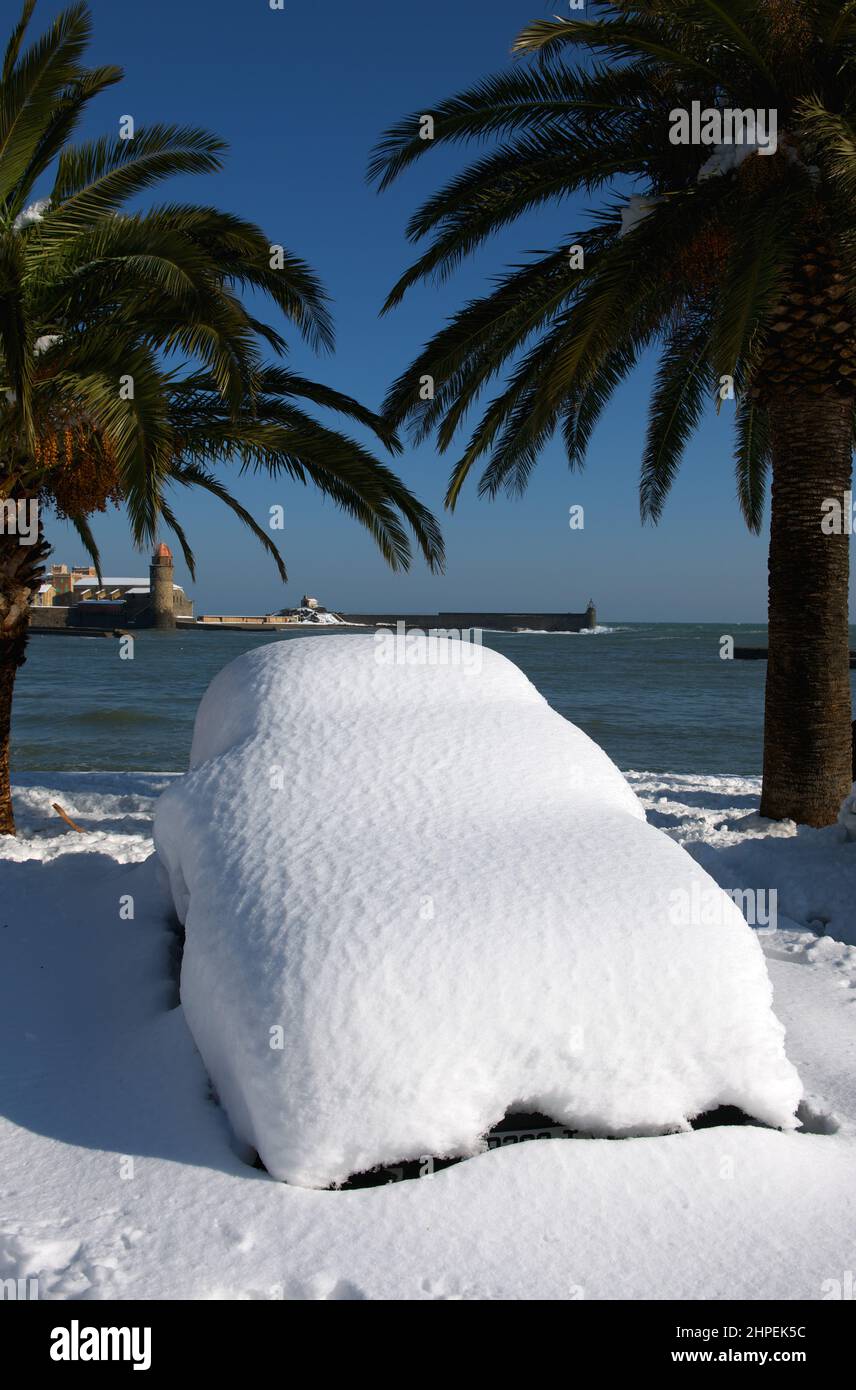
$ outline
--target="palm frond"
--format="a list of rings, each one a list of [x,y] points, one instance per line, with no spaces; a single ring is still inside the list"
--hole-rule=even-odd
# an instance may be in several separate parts
[[[735,461],[738,503],[747,526],[752,533],[758,534],[762,526],[771,456],[770,451],[769,422],[767,414],[759,404],[750,398],[743,398],[738,405],[736,424],[737,439]]]
[[[4,203],[22,178],[33,157],[52,114],[54,103],[80,75],[80,63],[91,35],[91,21],[87,6],[78,2],[61,13],[46,34],[17,56],[11,71],[0,87],[0,204]]]
[[[166,499],[162,496],[160,500],[160,513],[162,520],[175,536],[181,549],[184,560],[192,579],[196,580],[196,573],[195,558],[186,533]]]
[[[44,230],[48,236],[63,235],[88,227],[95,219],[117,212],[129,199],[169,177],[184,174],[203,174],[219,171],[226,146],[223,141],[203,130],[192,127],[155,125],[138,129],[132,139],[102,139],[66,149],[60,156],[51,193],[51,209]]]
[[[680,465],[688,442],[700,423],[706,402],[711,378],[709,365],[710,333],[708,324],[703,321],[688,332],[682,327],[668,339],[661,357],[652,398],[647,438],[641,467],[640,486],[640,510],[643,521],[658,521]]]
[[[81,72],[74,82],[57,100],[17,188],[8,198],[10,209],[14,214],[22,210],[32,188],[62,151],[78,126],[89,103],[102,92],[122,79],[122,69],[114,66],[104,66]]]
[[[279,368],[267,368],[258,374],[255,388],[260,396],[280,396],[297,397],[342,415],[370,429],[391,453],[402,453],[402,446],[394,428],[385,417],[370,410],[348,395],[287,370]],[[265,412],[265,401],[259,401],[259,413],[263,416]]]
[[[182,485],[198,488],[209,493],[225,504],[250,531],[274,561],[282,582],[287,583],[287,572],[283,558],[271,537],[223,484],[210,472],[196,463],[182,461],[173,463],[170,469],[170,478]],[[161,501],[161,510],[170,527],[178,536],[187,561],[189,551],[169,505]],[[191,555],[188,566],[194,574]]]
[[[650,76],[638,67],[628,66],[619,70],[594,65],[592,70],[575,73],[520,68],[483,79],[468,91],[433,106],[427,112],[414,113],[385,133],[372,154],[368,170],[369,181],[376,183],[380,192],[386,189],[400,174],[435,145],[533,131],[566,139],[574,117],[585,112],[590,121],[611,115],[623,115],[650,94]],[[428,141],[419,135],[424,114],[431,114],[434,124],[433,140]]]
[[[17,23],[11,34],[5,51],[2,75],[2,82],[5,84],[9,82],[12,76],[19,57],[21,46],[34,11],[37,0],[24,0],[21,17]]]
[[[513,45],[513,51],[520,53],[542,51],[554,45],[572,44],[608,54],[612,60],[633,60],[645,55],[684,73],[701,75],[716,82],[717,71],[708,63],[663,41],[663,29],[639,16],[634,23],[624,19],[590,21],[565,19],[534,21],[525,27]]]
[[[77,513],[67,518],[80,540],[85,552],[95,568],[99,584],[103,582],[100,553],[87,516]]]
[[[796,228],[800,225],[800,190],[786,186],[774,192],[768,189],[763,197],[743,199],[736,219],[733,248],[716,302],[711,352],[712,367],[717,376],[737,376],[741,361],[750,356],[753,343],[761,338],[770,312],[781,294],[795,251]]]

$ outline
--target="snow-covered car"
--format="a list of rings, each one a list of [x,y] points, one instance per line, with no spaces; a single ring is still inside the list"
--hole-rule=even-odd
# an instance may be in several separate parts
[[[156,810],[155,840],[186,935],[180,993],[189,1026],[236,1133],[278,1180],[324,1188],[381,1165],[479,1153],[491,1129],[511,1110],[529,1111],[586,1136],[646,1135],[685,1129],[700,1114],[730,1105],[769,1127],[793,1128],[802,1086],[787,1057],[759,942],[732,900],[677,843],[646,823],[641,804],[604,751],[549,706],[518,668],[500,654],[450,639],[363,634],[303,638],[259,647],[219,672],[199,706],[189,772],[163,795]]]

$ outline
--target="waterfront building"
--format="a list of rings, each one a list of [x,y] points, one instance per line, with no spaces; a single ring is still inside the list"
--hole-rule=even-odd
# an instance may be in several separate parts
[[[193,604],[181,587],[174,582],[174,563],[172,553],[162,542],[152,556],[148,576],[104,576],[99,580],[94,566],[53,565],[49,577],[35,596],[31,606],[40,610],[34,624],[56,627],[89,626],[111,628],[175,627],[177,618],[193,618]]]

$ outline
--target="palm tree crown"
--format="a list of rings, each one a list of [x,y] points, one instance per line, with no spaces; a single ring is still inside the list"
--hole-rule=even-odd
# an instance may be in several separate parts
[[[441,449],[448,450],[471,407],[499,374],[508,373],[500,391],[482,412],[452,473],[447,500],[453,506],[471,469],[482,461],[480,492],[522,491],[545,440],[561,428],[571,468],[581,467],[594,425],[615,388],[651,344],[662,349],[642,465],[642,516],[657,520],[686,445],[708,402],[726,398],[728,378],[735,382],[737,487],[743,514],[753,531],[761,526],[769,458],[768,414],[778,386],[789,389],[795,377],[813,389],[854,392],[856,376],[851,299],[856,289],[852,209],[856,183],[856,5],[799,0],[653,0],[639,3],[594,3],[595,18],[534,22],[519,36],[514,49],[535,58],[432,107],[434,139],[424,140],[417,115],[390,129],[375,153],[370,172],[384,187],[438,143],[495,141],[495,145],[424,203],[409,222],[408,235],[430,243],[388,296],[389,309],[423,276],[444,276],[500,229],[537,207],[581,192],[601,194],[601,208],[586,228],[573,228],[558,247],[503,276],[492,292],[467,305],[430,342],[388,393],[387,416],[396,427],[410,420],[418,438],[436,431]],[[676,111],[689,112],[697,110],[775,112],[776,151],[672,141]],[[802,324],[799,361],[780,360],[783,327]],[[417,383],[427,374],[437,383],[433,400],[421,400]]]
[[[128,202],[171,175],[210,172],[221,167],[224,144],[202,130],[155,125],[121,138],[69,143],[91,99],[121,78],[119,68],[82,66],[91,27],[87,6],[75,3],[29,48],[22,47],[36,0],[27,0],[5,54],[0,92],[0,492],[6,497],[37,494],[71,520],[97,561],[89,518],[110,497],[124,501],[136,544],[145,545],[166,525],[176,533],[192,571],[193,555],[166,493],[169,486],[199,486],[219,496],[251,529],[286,575],[274,542],[215,476],[220,460],[313,484],[368,528],[391,567],[406,568],[412,558],[408,528],[431,568],[442,567],[442,542],[435,521],[392,471],[350,437],[318,422],[303,403],[334,411],[370,429],[391,452],[401,447],[388,424],[353,399],[266,361],[266,353],[284,358],[287,348],[278,330],[254,317],[242,301],[242,291],[261,293],[316,348],[330,348],[333,335],[327,298],[311,269],[248,221],[212,207],[176,203],[128,213]]]

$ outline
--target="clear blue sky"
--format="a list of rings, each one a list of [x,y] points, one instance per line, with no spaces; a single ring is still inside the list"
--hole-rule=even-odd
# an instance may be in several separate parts
[[[586,223],[583,201],[536,215],[465,266],[445,285],[417,290],[391,317],[377,317],[385,293],[413,255],[403,231],[409,212],[455,164],[440,150],[381,197],[365,184],[368,151],[384,127],[510,62],[510,42],[526,20],[556,13],[560,0],[443,0],[405,4],[397,0],[286,0],[285,11],[272,11],[267,0],[89,0],[96,21],[92,61],[120,63],[128,78],[96,102],[85,133],[113,132],[126,112],[140,123],[164,121],[208,126],[231,144],[226,169],[216,177],[167,183],[164,196],[215,202],[257,221],[272,237],[311,262],[333,296],[338,341],[335,356],[315,359],[291,332],[294,365],[378,408],[388,385],[432,331],[504,265],[558,241]],[[416,611],[456,608],[579,609],[593,595],[605,620],[757,621],[766,609],[766,539],[748,536],[736,506],[727,414],[711,417],[691,448],[663,519],[656,529],[639,523],[637,481],[651,364],[617,395],[594,438],[586,473],[570,475],[559,443],[548,448],[524,500],[481,502],[472,485],[453,516],[442,515],[448,550],[447,575],[432,577],[418,560],[407,577],[389,573],[365,533],[315,494],[293,484],[249,477],[238,484],[242,500],[263,520],[275,502],[286,507],[284,548],[291,578],[285,590],[254,541],[218,503],[186,493],[176,499],[199,561],[197,583],[188,586],[200,611],[260,612],[296,602],[305,590],[335,608]],[[408,450],[395,464],[413,489],[439,514],[451,459],[425,446]],[[144,572],[146,560],[133,556],[121,515],[95,518],[106,573]],[[55,559],[81,560],[73,535],[54,523]],[[567,511],[576,503],[585,507],[585,531],[570,531]],[[57,0],[40,0],[36,18],[43,24],[63,7]],[[7,28],[18,2],[4,6]]]

